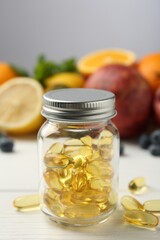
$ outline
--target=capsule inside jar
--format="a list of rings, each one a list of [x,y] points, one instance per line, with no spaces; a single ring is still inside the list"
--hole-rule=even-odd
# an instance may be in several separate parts
[[[68,139],[63,144],[58,142],[54,143],[45,154],[44,159],[45,168],[44,175],[45,183],[47,184],[48,190],[44,197],[44,201],[48,209],[53,213],[58,216],[70,218],[84,218],[95,217],[109,209],[111,209],[115,207],[117,201],[116,194],[113,195],[112,186],[112,178],[114,173],[112,167],[110,160],[113,148],[112,144],[113,140],[113,136],[109,131],[105,130],[101,132],[95,152],[95,141],[91,137],[87,135],[78,139]],[[108,148],[105,154],[109,154],[104,156],[101,149],[105,150],[106,146]]]

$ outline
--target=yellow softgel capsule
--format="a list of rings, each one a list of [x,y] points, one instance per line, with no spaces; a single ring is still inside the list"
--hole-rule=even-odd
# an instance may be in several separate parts
[[[74,194],[74,192],[72,191],[63,191],[60,196],[60,200],[62,204],[68,206],[73,205],[72,198],[72,194]]]
[[[64,148],[66,149],[65,150],[64,154],[68,157],[73,159],[70,161],[74,161],[74,162],[79,158],[83,158],[83,161],[86,162],[86,160],[90,159],[92,156],[92,149],[88,146],[68,146]]]
[[[100,133],[99,140],[98,144],[100,148],[107,145],[111,145],[113,141],[113,135],[110,131],[106,130],[104,130]]]
[[[72,153],[77,154],[79,151],[80,146],[65,146],[64,149],[64,153],[65,155],[69,155]],[[71,155],[71,156],[72,156],[73,155]]]
[[[91,179],[90,181],[90,185],[91,189],[95,189],[99,190],[110,189],[111,185],[111,181],[108,179]]]
[[[155,228],[159,223],[159,221],[158,217],[150,213],[144,211],[136,210],[128,210],[130,211],[125,211],[124,218],[127,222],[139,227],[151,228]]]
[[[160,213],[160,200],[149,200],[145,202],[144,202],[143,206],[146,211],[157,213]]]
[[[97,150],[93,150],[92,155],[92,156],[89,160],[89,161],[100,160],[98,159],[102,160],[101,155],[100,157],[100,152]]]
[[[100,214],[100,209],[95,204],[87,205],[81,205],[75,204],[75,205],[67,207],[65,211],[64,212],[64,216],[70,218],[91,218],[96,216]]]
[[[58,216],[62,217],[64,216],[63,212],[64,214],[64,209],[62,204],[60,203],[59,199],[55,197],[56,198],[52,198],[48,193],[45,193],[44,196],[44,202],[48,209],[53,213]]]
[[[45,180],[48,186],[54,189],[61,190],[63,187],[59,180],[59,178],[58,173],[54,171],[49,170],[45,172],[44,175]]]
[[[143,194],[147,189],[147,187],[145,179],[143,177],[139,177],[137,178],[136,178],[130,181],[128,187],[130,191],[134,194]]]
[[[47,152],[47,154],[53,153],[57,153],[57,154],[62,152],[64,147],[62,143],[54,143],[49,149]]]
[[[59,200],[60,198],[60,191],[58,190],[53,190],[52,188],[48,188],[45,192],[45,196],[46,195],[53,200]]]
[[[130,196],[126,195],[127,196],[123,196],[121,199],[121,204],[124,208],[126,210],[144,210],[144,208],[142,204],[134,198]]]
[[[63,167],[67,166],[67,165],[69,162],[69,157],[68,159],[65,155],[61,154],[52,153],[48,153],[45,157],[44,160],[45,165],[50,168]]]
[[[72,179],[73,165],[74,164],[68,164],[70,165],[66,165],[68,166],[62,169],[59,169],[58,172],[58,180],[61,184],[63,187],[63,188],[68,189],[70,188]]]
[[[108,200],[111,205],[116,205],[118,201],[118,197],[116,193],[114,191],[110,191],[109,193]]]
[[[92,149],[90,147],[86,146],[82,147],[80,147],[79,152],[81,156],[82,154],[82,158],[83,157],[86,159],[90,159],[92,156]]]
[[[83,172],[79,172],[79,173],[73,175],[72,182],[72,189],[77,192],[81,192],[82,191],[86,188],[87,180],[86,176]]]
[[[78,171],[79,172],[83,167],[85,163],[85,161],[83,157],[79,155],[75,158],[74,159],[73,165],[74,167],[73,166],[74,172],[76,171],[77,172]]]
[[[82,158],[84,157],[80,154],[80,146],[69,146],[65,147],[64,151],[64,155],[69,158],[71,162],[75,162],[76,160],[80,158],[83,159],[83,162],[87,161],[84,159],[86,158]]]
[[[84,145],[81,140],[77,139],[68,139],[70,140],[66,140],[64,143],[65,146],[83,146]]]
[[[72,196],[72,202],[76,204],[80,204],[84,203],[82,204],[98,203],[104,203],[108,201],[108,193],[106,191],[92,190],[86,190],[82,192],[75,192]]]
[[[100,161],[97,160],[93,161],[86,166],[86,170],[92,177],[97,178],[111,178],[113,174],[112,167],[110,163],[106,161]]]
[[[106,147],[102,149],[100,149],[100,154],[103,159],[110,161],[112,160],[114,154],[113,149],[114,148],[110,148]]]
[[[84,143],[84,145],[90,146],[91,148],[93,140],[89,135],[86,136],[79,139]]]
[[[18,197],[14,200],[13,205],[18,211],[30,211],[39,209],[40,205],[40,195],[36,194],[32,194],[34,195],[26,195]]]
[[[99,208],[101,212],[103,212],[107,210],[112,209],[115,207],[108,202],[105,203],[98,203],[97,205]]]

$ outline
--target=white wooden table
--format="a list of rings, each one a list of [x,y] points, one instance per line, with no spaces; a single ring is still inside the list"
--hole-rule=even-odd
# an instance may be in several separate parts
[[[35,193],[38,191],[38,169],[37,146],[35,137],[29,138],[27,139],[15,139],[15,152],[10,154],[0,152],[0,240],[21,240],[25,239],[50,240],[70,240],[74,239],[79,240],[120,240],[124,239],[135,240],[160,240],[160,224],[155,231],[138,228],[136,228],[123,222],[122,217],[123,211],[120,205],[114,215],[105,223],[91,227],[75,228],[63,227],[50,221],[39,211],[30,212],[26,213],[18,212],[13,208],[12,201],[18,196],[26,194]],[[160,158],[151,156],[148,151],[142,150],[139,147],[132,143],[125,143],[125,156],[120,158],[120,173],[119,194],[119,198],[126,194],[130,194],[127,186],[129,181],[133,178],[140,176],[145,177],[149,187],[148,191],[143,195],[136,196],[137,200],[143,201],[151,199],[160,199]]]

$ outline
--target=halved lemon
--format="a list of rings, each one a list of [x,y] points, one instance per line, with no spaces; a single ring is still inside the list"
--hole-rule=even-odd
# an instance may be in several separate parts
[[[41,126],[43,119],[40,113],[41,112],[42,104],[43,89],[40,84],[33,79],[29,78],[21,77],[17,77],[3,84],[0,88],[0,130],[15,134],[20,134],[33,132],[37,130]]]
[[[136,58],[136,56],[134,52],[128,50],[120,49],[109,49],[107,50],[102,50],[91,53],[83,57],[78,61],[77,66],[78,69],[81,73],[86,74],[91,74],[93,73],[101,67],[106,66],[104,65],[119,63],[117,64],[129,65],[135,62]]]

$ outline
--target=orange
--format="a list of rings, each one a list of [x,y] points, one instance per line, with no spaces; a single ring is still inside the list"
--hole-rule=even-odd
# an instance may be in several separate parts
[[[0,62],[0,84],[4,83],[4,82],[8,81],[8,80],[13,78],[16,77],[16,73],[15,72],[11,67],[9,64],[2,62]]]
[[[22,77],[17,77],[8,81],[0,86],[0,129],[9,133],[16,134],[21,134],[28,133],[36,131],[40,127],[43,122],[43,119],[40,113],[41,112],[43,91],[42,86],[35,80],[30,78]]]
[[[134,53],[134,52],[122,49],[105,49],[107,50],[102,50],[91,53],[83,57],[78,61],[77,66],[78,70],[82,73],[88,75],[93,73],[100,68],[106,65],[110,64],[119,63],[117,64],[129,65],[135,62],[136,58],[136,56]]]
[[[153,90],[154,92],[160,85],[160,53],[154,53],[149,55],[144,57],[144,58],[140,60],[138,67],[138,68],[140,72],[148,82]]]

